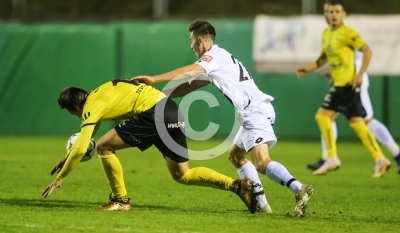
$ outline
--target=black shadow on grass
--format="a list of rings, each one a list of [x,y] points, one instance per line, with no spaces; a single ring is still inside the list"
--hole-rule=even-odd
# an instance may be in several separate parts
[[[61,200],[57,200],[38,198],[27,199],[15,198],[0,198],[0,204],[4,204],[12,206],[29,207],[50,208],[61,208],[88,209],[95,209],[99,206],[105,203],[95,202],[89,202],[85,201],[79,202],[80,201]],[[137,210],[139,209],[146,210],[150,210],[168,212],[174,212],[178,211],[183,212],[187,212],[208,213],[225,214],[228,212],[233,213],[244,212],[248,211],[241,211],[230,209],[224,209],[216,210],[218,209],[197,208],[195,209],[191,208],[187,208],[176,206],[170,206],[152,205],[132,203],[132,208]]]
[[[32,199],[28,199],[8,198],[0,198],[0,204],[5,204],[13,206],[30,207],[37,207],[52,208],[56,207],[69,208],[86,208],[92,205],[98,204],[95,202],[84,202],[74,201],[64,200]]]

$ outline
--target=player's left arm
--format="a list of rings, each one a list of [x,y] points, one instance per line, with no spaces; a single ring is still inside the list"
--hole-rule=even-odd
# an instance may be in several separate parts
[[[362,83],[362,78],[368,67],[372,56],[372,52],[370,48],[365,41],[361,38],[357,32],[351,29],[350,28],[347,34],[346,32],[347,39],[347,43],[348,45],[356,50],[360,50],[363,54],[362,64],[359,71],[355,76],[353,79],[353,88],[360,87]]]
[[[371,60],[372,56],[372,51],[368,45],[366,44],[364,44],[364,45],[360,50],[363,54],[362,64],[360,69],[358,73],[359,74],[362,76],[366,72]]]
[[[79,163],[82,158],[86,152],[94,131],[95,127],[92,123],[91,125],[87,125],[81,128],[80,135],[68,154],[64,164],[56,179],[51,182],[46,188],[42,190],[42,196],[45,197],[49,196],[53,192],[55,188],[60,187],[63,180]]]

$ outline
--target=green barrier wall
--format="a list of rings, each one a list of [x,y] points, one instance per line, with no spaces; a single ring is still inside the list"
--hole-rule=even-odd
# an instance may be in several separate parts
[[[38,24],[4,23],[0,24],[0,135],[69,135],[79,130],[80,120],[59,109],[56,101],[59,93],[65,86],[74,85],[90,90],[104,82],[116,78],[125,78],[145,74],[152,75],[168,71],[192,63],[197,59],[190,48],[188,25],[189,21],[165,21],[161,22],[135,21],[134,22],[96,23],[46,23]],[[322,75],[313,74],[300,81],[290,70],[287,74],[274,74],[262,75],[255,72],[252,65],[252,40],[253,22],[249,20],[209,20],[217,28],[217,43],[231,52],[246,65],[261,90],[275,97],[273,102],[278,119],[274,128],[278,137],[282,138],[305,139],[318,138],[319,132],[313,117],[329,87],[327,81]],[[218,125],[216,136],[226,136],[231,131],[234,120],[234,111],[229,102],[220,94],[218,90],[210,85],[201,90],[215,95],[219,106],[209,107],[205,101],[199,100],[182,109],[188,116],[187,122],[195,131],[204,131],[211,121]],[[400,97],[395,93],[400,87],[400,79],[396,77],[382,78],[384,77],[371,77],[370,93],[373,101],[376,119],[385,121],[396,138],[400,138],[400,127],[397,123],[398,109],[396,103],[400,103]],[[339,138],[353,139],[355,136],[344,117],[338,117]],[[100,133],[104,133],[116,123],[111,122],[102,126]],[[157,88],[162,89],[164,84],[156,84]],[[177,98],[177,103],[181,102],[183,98]]]

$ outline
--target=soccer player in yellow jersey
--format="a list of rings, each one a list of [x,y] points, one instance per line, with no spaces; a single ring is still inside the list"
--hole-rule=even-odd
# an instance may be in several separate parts
[[[340,0],[330,0],[329,3],[328,13],[329,27],[325,29],[322,35],[322,52],[317,61],[310,64],[297,70],[297,75],[300,79],[306,74],[314,70],[327,63],[329,64],[332,74],[333,84],[325,98],[315,117],[326,145],[328,153],[328,157],[325,161],[323,165],[313,172],[317,175],[325,174],[330,171],[338,169],[341,165],[337,155],[336,144],[332,127],[331,122],[335,117],[337,113],[341,113],[346,116],[349,121],[352,128],[372,155],[375,161],[375,170],[373,177],[377,178],[382,176],[390,167],[391,163],[383,154],[374,136],[366,125],[363,118],[366,116],[366,112],[361,102],[360,95],[360,87],[362,83],[362,78],[368,67],[372,54],[370,49],[363,39],[359,36],[357,32],[343,23],[345,15],[344,3]],[[357,73],[354,60],[355,50],[360,50],[363,54],[362,66]]]
[[[133,147],[137,147],[143,151],[155,145],[164,157],[172,178],[179,183],[187,185],[205,186],[234,192],[240,196],[252,214],[256,211],[257,205],[253,182],[249,179],[234,180],[231,178],[204,167],[189,168],[188,159],[188,153],[185,134],[184,135],[185,120],[176,103],[171,100],[158,90],[145,84],[140,84],[136,81],[120,80],[116,80],[107,82],[90,92],[74,87],[68,87],[61,92],[58,101],[60,107],[67,110],[71,114],[82,118],[81,132],[76,142],[64,158],[58,162],[51,172],[51,174],[58,172],[57,178],[53,181],[41,192],[45,198],[50,195],[56,187],[59,187],[68,174],[77,166],[84,155],[88,146],[90,139],[94,136],[102,121],[127,119],[125,121],[109,131],[98,140],[96,147],[100,161],[111,189],[110,201],[98,208],[104,210],[131,210],[130,200],[127,196],[127,191],[125,187],[122,167],[116,155],[117,150]],[[168,142],[168,138],[173,139]]]
[[[373,108],[368,90],[369,86],[369,77],[367,73],[364,73],[360,92],[361,100],[363,106],[366,112],[366,117],[365,115],[364,120],[368,127],[376,138],[378,142],[385,146],[392,154],[395,160],[398,165],[398,172],[400,175],[400,148],[393,138],[387,127],[380,121],[374,118],[373,114],[374,114]],[[315,163],[307,164],[307,168],[311,170],[317,170],[321,166],[322,166],[326,158],[328,157],[327,152],[323,138],[321,136],[322,154],[322,158]],[[358,71],[361,66],[363,54],[358,49],[355,53],[355,60],[356,68]],[[329,2],[326,2],[323,7],[325,20],[329,24],[328,14],[330,5]],[[334,117],[332,120],[332,128],[334,133],[334,137],[336,141],[337,135],[337,126]],[[331,77],[329,69],[327,76]]]

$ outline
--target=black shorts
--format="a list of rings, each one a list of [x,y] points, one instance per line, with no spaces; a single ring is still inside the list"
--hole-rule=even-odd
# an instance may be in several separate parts
[[[153,145],[155,145],[164,157],[168,157],[177,162],[184,162],[188,161],[188,153],[185,132],[185,123],[183,115],[175,102],[168,98],[164,98],[158,102],[155,106],[148,110],[129,119],[115,127],[116,132],[124,142],[132,147],[137,147],[142,151],[144,151]]]
[[[366,112],[362,104],[360,94],[360,88],[353,89],[352,86],[345,86],[343,87],[331,87],[328,94],[325,97],[323,103],[321,107],[325,109],[329,109],[341,113],[346,116],[347,120],[353,117],[360,117],[364,118],[366,116]]]

